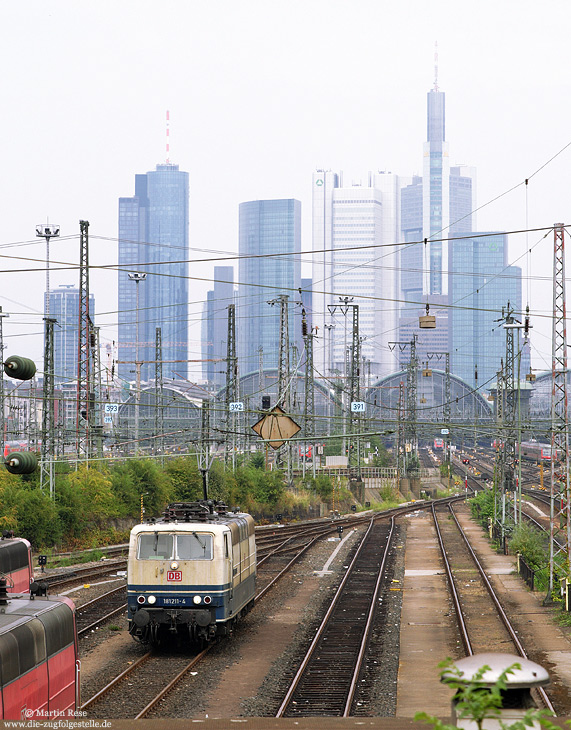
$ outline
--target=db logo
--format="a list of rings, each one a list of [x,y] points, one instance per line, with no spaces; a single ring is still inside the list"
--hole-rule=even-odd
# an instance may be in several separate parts
[[[182,581],[182,571],[168,571],[167,574],[167,581],[179,582]]]

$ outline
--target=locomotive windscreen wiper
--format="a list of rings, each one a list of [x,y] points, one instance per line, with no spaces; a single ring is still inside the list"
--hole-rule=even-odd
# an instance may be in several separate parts
[[[195,538],[204,551],[206,551],[206,543],[203,543],[200,538],[196,532],[192,532],[192,534]]]

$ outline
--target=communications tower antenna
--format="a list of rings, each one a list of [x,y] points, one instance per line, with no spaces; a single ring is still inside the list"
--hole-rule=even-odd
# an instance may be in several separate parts
[[[166,112],[166,163],[170,165],[170,113],[168,109]]]
[[[438,91],[438,55],[438,43],[436,40],[435,44],[434,61],[434,91]]]
[[[553,307],[552,332],[552,389],[551,412],[551,477],[550,544],[549,601],[554,587],[554,579],[559,571],[569,582],[570,577],[569,554],[571,539],[569,452],[568,404],[567,381],[567,351],[564,225],[560,223],[554,225]],[[556,459],[560,462],[561,467],[556,474],[555,468]]]

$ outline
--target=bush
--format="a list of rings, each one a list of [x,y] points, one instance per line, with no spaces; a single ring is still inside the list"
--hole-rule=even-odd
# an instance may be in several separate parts
[[[168,471],[163,469],[151,459],[136,459],[114,466],[110,478],[115,504],[119,506],[119,516],[136,517],[140,512],[140,505],[141,495],[144,495],[144,503],[146,514],[150,516],[161,514],[168,502],[172,500],[173,492],[172,480],[168,476]]]
[[[541,569],[546,566],[548,559],[544,537],[541,532],[532,525],[527,523],[523,523],[514,527],[509,543],[511,552],[516,553],[520,553],[528,566],[535,570]]]
[[[469,500],[472,518],[487,529],[489,519],[493,519],[494,513],[494,492],[491,490],[481,490],[475,497]]]

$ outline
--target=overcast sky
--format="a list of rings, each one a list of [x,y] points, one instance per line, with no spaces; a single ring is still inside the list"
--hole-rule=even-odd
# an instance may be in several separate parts
[[[3,322],[7,353],[33,356],[41,371],[45,243],[35,241],[35,225],[48,220],[60,224],[63,239],[52,243],[51,261],[77,264],[79,219],[90,221],[90,263],[95,267],[116,262],[118,197],[134,195],[134,174],[147,172],[165,160],[165,113],[170,110],[170,159],[190,174],[190,242],[192,258],[206,258],[203,250],[237,252],[238,205],[245,200],[294,197],[302,201],[303,249],[311,250],[311,172],[317,167],[345,171],[345,182],[365,180],[368,170],[383,169],[406,175],[422,172],[422,145],[426,137],[426,93],[434,85],[434,43],[438,41],[440,89],[446,93],[446,130],[451,162],[476,166],[478,206],[520,185],[478,213],[479,230],[516,230],[534,228],[570,221],[570,146],[530,179],[527,196],[522,182],[571,142],[571,84],[568,45],[571,5],[567,0],[480,0],[471,3],[460,0],[208,0],[99,0],[95,2],[32,0],[0,5],[2,89],[0,199],[3,213],[0,234],[0,304],[11,317]],[[532,312],[550,315],[553,235],[533,234],[510,237],[510,260],[532,273],[529,289]],[[92,269],[90,282],[103,343],[116,339],[116,272]],[[549,364],[551,348],[549,319],[534,316],[533,362],[540,369]],[[191,321],[199,323],[208,282],[191,284]],[[53,263],[52,286],[78,283],[78,271],[57,271]],[[191,358],[201,358],[199,325],[191,327]],[[213,263],[191,265],[191,275],[212,279]],[[523,301],[528,302],[528,284],[524,282]],[[303,274],[311,275],[309,255]]]

